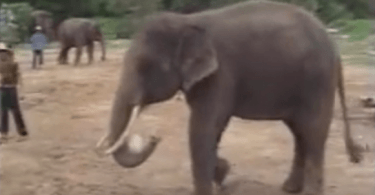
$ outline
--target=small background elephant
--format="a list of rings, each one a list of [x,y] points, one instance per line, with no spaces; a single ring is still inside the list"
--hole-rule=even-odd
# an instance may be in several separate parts
[[[49,41],[51,41],[55,40],[54,33],[52,28],[53,22],[53,17],[52,13],[49,12],[44,10],[36,10],[31,13],[32,20],[33,19],[31,24],[30,27],[30,31],[33,32],[36,26],[40,26],[42,27],[42,31],[47,37]]]
[[[76,65],[80,62],[80,58],[82,53],[82,47],[87,46],[88,58],[88,63],[91,64],[93,60],[94,45],[94,41],[98,41],[101,43],[102,51],[102,56],[101,58],[104,62],[106,53],[105,48],[104,38],[98,23],[90,19],[80,18],[71,18],[65,20],[58,25],[56,33],[59,41],[61,45],[61,48],[58,60],[60,64],[67,64],[68,56],[68,52],[71,47],[76,47],[76,58],[74,64]]]

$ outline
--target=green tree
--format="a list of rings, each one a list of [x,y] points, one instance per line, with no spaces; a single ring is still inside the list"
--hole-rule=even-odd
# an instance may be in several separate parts
[[[162,9],[166,10],[170,10],[172,7],[174,0],[162,0],[161,3],[162,7],[161,5]]]
[[[355,19],[364,18],[368,18],[370,15],[369,4],[373,2],[373,0],[335,0],[338,2],[344,5],[346,5],[346,9],[352,13]]]
[[[5,4],[1,6],[2,11],[3,10],[8,10],[12,13],[14,17],[8,19],[7,26],[6,24],[4,28],[2,28],[2,39],[8,43],[9,44],[13,45],[24,41],[29,35],[28,27],[32,21],[30,15],[32,11],[32,7],[27,3],[13,3],[11,4]]]
[[[118,15],[122,15],[122,21],[118,24],[117,31],[121,38],[129,38],[139,27],[143,23],[145,16],[149,15],[155,12],[160,8],[161,0],[141,0],[143,1],[137,0],[112,0],[108,5],[107,9],[112,12],[116,13]]]

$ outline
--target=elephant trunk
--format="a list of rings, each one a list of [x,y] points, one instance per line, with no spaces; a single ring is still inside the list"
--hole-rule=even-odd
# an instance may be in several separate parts
[[[108,133],[97,143],[97,148],[101,148],[106,141],[107,145],[107,148],[105,152],[107,154],[112,154],[116,162],[120,165],[126,168],[130,168],[138,166],[145,162],[148,158],[153,152],[160,140],[160,138],[155,137],[151,137],[143,142],[145,142],[141,147],[136,149],[137,151],[128,144],[132,141],[133,136],[130,136],[130,132],[131,128],[134,123],[140,112],[140,106],[136,105],[135,106],[126,102],[126,98],[124,94],[130,94],[128,93],[117,93],[112,110],[112,114],[110,124],[110,129]]]

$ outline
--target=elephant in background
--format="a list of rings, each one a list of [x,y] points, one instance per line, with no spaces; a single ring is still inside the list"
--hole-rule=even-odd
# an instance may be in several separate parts
[[[325,146],[332,118],[336,90],[338,89],[343,114],[345,129],[344,137],[347,152],[351,161],[357,163],[362,160],[363,148],[354,141],[351,132],[347,111],[340,54],[335,45],[326,32],[325,27],[317,18],[298,6],[283,3],[265,2],[245,2],[226,7],[189,14],[163,13],[151,17],[134,37],[130,47],[126,54],[118,88],[116,92],[111,114],[109,129],[97,144],[97,149],[113,156],[116,162],[126,168],[139,166],[150,156],[158,143],[158,139],[149,139],[141,150],[134,152],[131,148],[129,132],[134,121],[144,108],[155,103],[168,100],[181,90],[184,94],[190,110],[189,133],[189,140],[195,195],[213,195],[213,182],[221,186],[229,167],[227,160],[218,156],[217,148],[231,117],[255,120],[282,120],[294,136],[295,148],[294,158],[289,176],[284,183],[282,189],[290,193],[302,192],[303,195],[324,195],[324,160]]]
[[[33,32],[36,26],[41,26],[42,28],[42,32],[46,35],[50,42],[51,41],[55,40],[53,29],[52,27],[53,23],[53,17],[52,13],[49,12],[44,10],[36,10],[31,13],[32,20],[33,19],[32,23],[30,27],[32,29],[29,29]]]
[[[88,64],[91,64],[93,60],[94,46],[94,41],[100,41],[102,50],[102,55],[101,59],[104,61],[106,57],[104,56],[106,55],[105,40],[100,27],[98,23],[90,19],[82,18],[70,18],[61,22],[57,27],[56,34],[61,46],[60,54],[59,55],[58,60],[60,64],[67,64],[68,56],[68,52],[71,47],[76,47],[76,58],[74,64],[76,65],[80,62],[80,58],[82,53],[82,48],[87,45],[88,59]]]

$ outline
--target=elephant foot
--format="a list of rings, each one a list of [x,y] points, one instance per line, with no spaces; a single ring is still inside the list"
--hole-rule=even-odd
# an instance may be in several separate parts
[[[0,144],[5,144],[8,140],[8,138],[9,140],[8,135],[4,134],[0,134]]]
[[[60,60],[59,65],[68,65],[68,63],[63,61],[61,61]]]
[[[295,180],[291,179],[287,179],[283,185],[282,190],[288,193],[298,193],[302,192],[303,188],[303,181],[301,180],[293,179]]]
[[[322,185],[318,184],[313,185],[315,184],[314,183],[309,185],[307,184],[309,183],[305,184],[305,187],[303,191],[302,195],[324,195],[324,191]]]
[[[230,170],[230,166],[227,160],[220,158],[218,159],[218,163],[215,169],[214,182],[219,186],[221,186],[227,175]]]
[[[101,60],[104,61],[107,59],[104,57],[102,57]]]
[[[323,195],[325,194],[321,191],[317,192],[304,192],[300,195]]]

